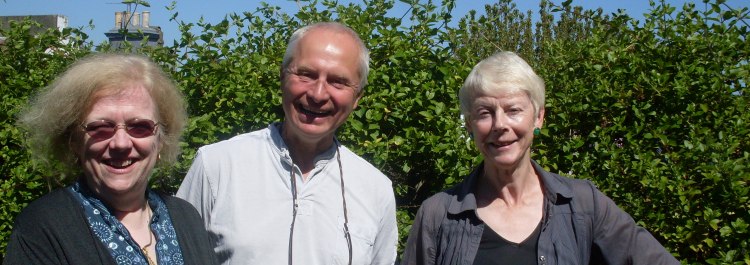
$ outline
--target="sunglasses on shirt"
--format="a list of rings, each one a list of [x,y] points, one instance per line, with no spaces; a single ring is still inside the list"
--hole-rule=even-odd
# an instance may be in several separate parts
[[[155,135],[156,127],[160,124],[148,119],[132,119],[125,122],[125,124],[116,124],[115,122],[106,120],[99,120],[84,124],[81,125],[85,132],[92,138],[101,140],[113,137],[119,128],[123,128],[128,135],[135,138],[143,138]]]

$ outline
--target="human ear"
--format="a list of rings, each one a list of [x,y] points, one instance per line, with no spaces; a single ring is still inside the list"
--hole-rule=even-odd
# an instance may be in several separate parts
[[[536,128],[542,128],[544,121],[545,110],[544,107],[541,107],[538,112],[535,118],[535,122],[534,123]]]

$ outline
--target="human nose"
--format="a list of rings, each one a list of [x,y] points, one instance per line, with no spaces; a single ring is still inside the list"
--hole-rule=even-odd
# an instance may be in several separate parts
[[[132,139],[128,134],[126,130],[126,125],[116,125],[114,129],[114,134],[110,142],[110,148],[115,149],[127,149],[132,147]]]
[[[312,88],[308,90],[308,96],[316,102],[322,102],[326,101],[330,98],[330,94],[328,92],[328,84],[325,78],[321,77],[314,83]]]
[[[508,119],[507,115],[506,115],[500,111],[498,111],[495,116],[494,114],[493,125],[493,131],[498,132],[503,132],[508,130]]]

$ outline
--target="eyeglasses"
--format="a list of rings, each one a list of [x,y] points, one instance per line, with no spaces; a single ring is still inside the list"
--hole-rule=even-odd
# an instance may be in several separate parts
[[[99,120],[84,124],[81,125],[85,132],[91,137],[97,139],[108,139],[114,136],[119,127],[125,129],[126,133],[132,137],[137,138],[143,138],[155,135],[156,127],[160,124],[148,119],[132,119],[125,122],[125,124],[117,124],[114,122],[106,120]]]

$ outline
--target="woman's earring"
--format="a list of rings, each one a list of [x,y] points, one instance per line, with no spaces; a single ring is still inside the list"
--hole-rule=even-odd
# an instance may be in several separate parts
[[[533,134],[536,136],[540,135],[541,131],[539,127],[535,127],[537,128],[534,128]]]

